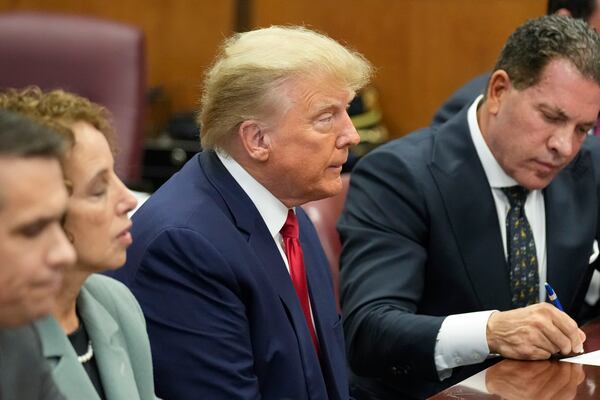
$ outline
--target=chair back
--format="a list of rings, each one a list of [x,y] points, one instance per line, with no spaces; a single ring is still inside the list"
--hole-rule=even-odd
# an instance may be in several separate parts
[[[333,280],[334,288],[338,310],[340,310],[339,293],[339,261],[341,249],[341,242],[336,228],[336,224],[344,205],[350,179],[350,173],[345,173],[341,175],[342,181],[342,191],[335,196],[307,203],[302,206],[308,215],[316,229],[318,235],[328,260]]]
[[[95,18],[67,15],[43,13],[17,12],[0,14],[0,88],[20,88],[35,84],[44,90],[61,89],[78,94],[104,106],[111,112],[117,136],[118,153],[116,159],[116,171],[126,183],[135,182],[140,178],[143,143],[142,129],[145,100],[145,56],[143,32],[138,28],[120,23]]]

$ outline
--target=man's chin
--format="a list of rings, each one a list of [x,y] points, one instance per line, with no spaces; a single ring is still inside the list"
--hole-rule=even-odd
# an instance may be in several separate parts
[[[543,190],[551,183],[555,176],[555,173],[551,176],[541,176],[535,175],[522,180],[516,179],[519,184],[520,185],[532,191],[535,190]]]

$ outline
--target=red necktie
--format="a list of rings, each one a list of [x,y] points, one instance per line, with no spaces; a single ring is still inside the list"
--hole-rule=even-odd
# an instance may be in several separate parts
[[[316,333],[313,322],[311,317],[307,284],[306,273],[303,259],[303,255],[299,240],[299,230],[297,218],[293,210],[290,209],[286,220],[280,232],[283,238],[286,256],[288,260],[291,278],[302,308],[304,316],[310,332],[317,354],[319,353],[319,347]]]

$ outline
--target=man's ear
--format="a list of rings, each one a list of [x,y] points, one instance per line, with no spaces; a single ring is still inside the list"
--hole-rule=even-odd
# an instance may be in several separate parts
[[[561,16],[567,16],[571,17],[572,15],[570,11],[568,9],[564,8],[560,8],[553,14]]]
[[[263,125],[259,121],[253,120],[246,120],[239,125],[238,134],[242,145],[249,157],[257,161],[263,162],[268,160],[271,148],[270,136],[266,131]]]
[[[502,70],[496,70],[490,78],[486,95],[486,101],[489,112],[496,114],[499,109],[504,96],[509,92],[512,87],[512,83],[506,71]]]

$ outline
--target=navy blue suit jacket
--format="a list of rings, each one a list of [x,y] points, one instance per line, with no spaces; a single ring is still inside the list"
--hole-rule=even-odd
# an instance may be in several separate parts
[[[303,248],[313,315],[320,344],[320,361],[315,351],[299,302],[282,258],[262,218],[249,198],[224,167],[214,152],[204,152],[195,157],[154,194],[133,217],[133,245],[129,248],[127,265],[112,275],[130,287],[140,304],[146,317],[152,350],[157,396],[166,399],[345,399],[349,397],[341,320],[337,313],[328,264],[313,226],[301,208],[296,209],[300,227],[300,240]]]
[[[343,244],[341,260],[341,298],[350,363],[355,374],[351,379],[356,397],[374,399],[425,398],[471,375],[484,367],[486,363],[455,368],[452,377],[440,382],[435,368],[434,353],[437,334],[444,318],[448,315],[485,310],[511,310],[509,269],[506,262],[495,203],[484,171],[470,136],[467,119],[468,107],[438,128],[427,128],[381,146],[363,158],[354,169],[345,207],[338,225]],[[594,241],[600,238],[600,142],[597,137],[588,137],[576,157],[544,190],[546,225],[547,279],[555,288],[567,313],[575,318],[581,307],[595,265],[588,264]]]

